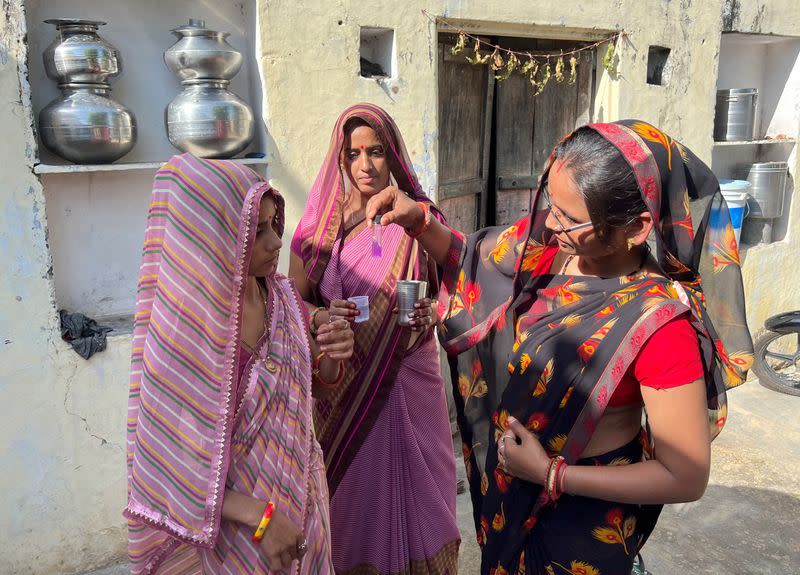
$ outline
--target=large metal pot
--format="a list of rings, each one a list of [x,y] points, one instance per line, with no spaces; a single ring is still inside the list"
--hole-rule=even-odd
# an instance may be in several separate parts
[[[43,53],[44,66],[48,77],[60,83],[104,83],[117,76],[121,70],[121,60],[117,49],[97,34],[97,28],[106,22],[66,18],[45,20],[45,22],[57,26],[58,36]]]
[[[714,141],[749,141],[753,139],[755,125],[758,90],[751,88],[735,89],[717,90],[716,107],[714,122]]]
[[[760,162],[749,165],[740,166],[736,172],[737,177],[747,180],[751,186],[750,192],[751,199],[749,203],[750,211],[750,217],[768,219],[782,217],[788,168],[788,162]]]
[[[104,84],[71,84],[61,84],[62,97],[53,101],[39,113],[39,130],[42,143],[49,149],[60,156],[75,163],[110,163],[127,154],[135,145],[137,134],[136,120],[132,112],[122,105],[108,97],[111,88]]]
[[[254,132],[254,122],[252,110],[242,99],[226,89],[230,81],[225,80],[189,80],[184,82],[184,90],[168,105],[165,116],[168,138],[176,148],[200,157],[213,158],[226,158],[234,156],[244,150],[252,140]]]
[[[218,79],[229,80],[237,74],[242,64],[242,55],[229,44],[226,39],[230,33],[206,29],[204,20],[190,19],[189,24],[173,29],[172,33],[181,39],[164,53],[164,59],[167,67],[183,81],[198,79]]]

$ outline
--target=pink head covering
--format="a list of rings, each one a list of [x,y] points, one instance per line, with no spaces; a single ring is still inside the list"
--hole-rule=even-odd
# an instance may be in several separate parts
[[[235,480],[242,468],[254,469],[249,494],[276,502],[280,510],[301,526],[306,503],[309,447],[312,436],[308,345],[300,309],[288,279],[277,275],[265,279],[273,303],[267,350],[278,370],[269,371],[263,361],[256,361],[247,381],[238,381],[237,369],[244,292],[262,197],[269,195],[275,201],[281,229],[284,203],[280,195],[251,170],[234,162],[205,160],[186,154],[172,158],[156,175],[149,212],[140,271],[132,349],[127,441],[129,548],[133,573],[151,573],[179,554],[216,546],[220,527],[222,502],[227,480]],[[239,415],[255,387],[263,392],[275,412],[262,422]],[[266,439],[244,448],[241,436],[249,432],[262,434]],[[258,555],[257,548],[239,549],[239,553]]]

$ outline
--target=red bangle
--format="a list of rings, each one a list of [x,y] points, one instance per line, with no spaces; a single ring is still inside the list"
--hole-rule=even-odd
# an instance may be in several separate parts
[[[423,213],[423,222],[421,226],[416,230],[412,230],[406,229],[406,234],[412,238],[416,238],[425,232],[428,228],[430,224],[430,220],[429,216],[430,212],[430,208],[429,204],[425,202],[417,201],[417,205],[422,209]]]
[[[558,458],[556,461],[554,473],[553,492],[553,499],[557,501],[563,493],[563,476],[567,466],[566,461],[562,458]]]
[[[545,493],[549,501],[554,502],[559,498],[561,494],[559,491],[559,474],[562,468],[566,466],[566,460],[561,456],[556,456],[551,458],[547,470],[545,477],[544,487]]]
[[[568,465],[565,461],[560,472],[558,484],[559,486],[558,490],[559,492],[559,497],[565,493],[565,480],[566,472]]]
[[[312,375],[315,381],[321,386],[325,388],[334,388],[341,384],[344,378],[345,373],[344,370],[344,361],[340,359],[339,363],[337,375],[333,382],[326,382],[321,376],[319,366],[321,360],[325,353],[321,351],[314,359],[312,363]]]

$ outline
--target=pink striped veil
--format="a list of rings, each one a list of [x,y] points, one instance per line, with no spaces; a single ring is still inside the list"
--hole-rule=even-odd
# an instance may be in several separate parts
[[[365,121],[387,145],[387,157],[390,163],[392,183],[416,200],[430,203],[438,215],[438,210],[423,191],[413,167],[411,160],[397,125],[385,110],[373,104],[362,103],[349,106],[338,117],[331,136],[328,151],[309,195],[303,215],[293,237],[291,247],[293,252],[302,257],[307,278],[315,289],[331,255],[332,247],[341,229],[343,205],[352,190],[350,181],[341,168],[341,155],[344,143],[344,125],[352,118],[358,118]]]
[[[214,547],[219,529],[223,496],[229,467],[238,457],[231,449],[237,393],[237,372],[242,300],[249,266],[249,255],[256,230],[261,197],[272,194],[282,223],[284,200],[252,171],[234,162],[203,160],[187,154],[173,157],[157,174],[148,214],[138,288],[133,338],[127,440],[128,502],[124,513],[128,519],[131,563],[133,573],[149,573],[179,547]],[[305,507],[308,447],[311,434],[310,404],[298,398],[298,416],[275,417],[269,436],[286,436],[269,470],[272,492],[268,498],[283,502],[278,506],[300,525]],[[308,358],[295,357],[305,346],[295,345],[283,363],[300,364],[269,375],[260,361],[253,372],[277,388],[282,380],[303,380],[310,389]],[[278,294],[272,301],[287,301],[292,292],[288,279],[278,275],[267,282]],[[298,312],[295,304],[290,323]]]

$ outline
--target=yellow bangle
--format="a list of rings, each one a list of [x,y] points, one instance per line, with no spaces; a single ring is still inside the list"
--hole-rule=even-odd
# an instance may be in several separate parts
[[[271,500],[267,505],[260,521],[252,537],[252,541],[255,543],[259,543],[263,538],[266,530],[271,520],[275,507],[275,505]]]

